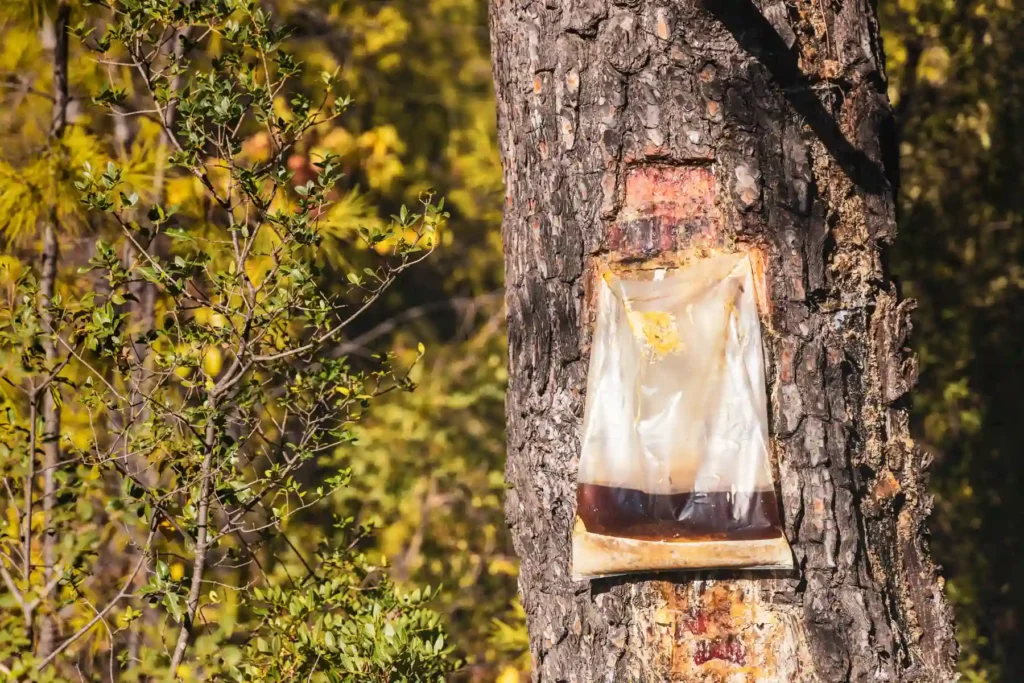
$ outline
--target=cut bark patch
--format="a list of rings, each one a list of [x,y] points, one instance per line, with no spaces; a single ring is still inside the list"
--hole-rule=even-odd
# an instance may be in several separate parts
[[[641,165],[626,169],[622,207],[609,233],[607,248],[611,251],[639,257],[695,246],[719,246],[720,218],[715,204],[717,191],[716,179],[712,170],[704,166]]]

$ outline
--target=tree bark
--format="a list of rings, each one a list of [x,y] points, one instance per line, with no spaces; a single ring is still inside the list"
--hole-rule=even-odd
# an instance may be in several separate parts
[[[916,363],[906,348],[911,302],[901,302],[886,273],[882,251],[894,236],[895,143],[875,11],[865,0],[839,2],[718,0],[492,0],[491,34],[507,200],[504,225],[510,358],[507,515],[521,562],[520,586],[527,612],[536,681],[757,681],[952,681],[957,650],[942,584],[927,551],[925,521],[932,505],[923,478],[928,459],[908,435],[908,392],[916,380]],[[792,574],[705,572],[573,582],[570,577],[570,536],[575,514],[575,483],[593,311],[588,283],[596,256],[644,258],[693,247],[757,249],[763,255],[771,312],[764,324],[773,456],[785,525],[798,565]]]

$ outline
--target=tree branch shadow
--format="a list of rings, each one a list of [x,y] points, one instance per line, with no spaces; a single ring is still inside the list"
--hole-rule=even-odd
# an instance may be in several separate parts
[[[812,89],[813,82],[800,70],[797,56],[751,0],[705,0],[704,8],[732,34],[742,48],[766,67],[780,87],[780,91],[793,108],[804,120],[852,182],[868,194],[879,194],[890,187],[884,170],[847,139],[832,115],[828,112]]]

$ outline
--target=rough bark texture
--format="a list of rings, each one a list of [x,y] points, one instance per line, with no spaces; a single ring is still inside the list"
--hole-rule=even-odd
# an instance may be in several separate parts
[[[925,520],[932,504],[924,484],[925,456],[909,438],[906,400],[917,368],[906,347],[911,304],[900,301],[884,270],[883,247],[894,235],[894,142],[875,12],[866,0],[817,1],[671,0],[492,0],[492,44],[507,198],[504,228],[510,344],[508,518],[522,563],[520,584],[529,620],[535,681],[952,681],[956,651],[948,606],[925,544]],[[694,246],[759,249],[764,256],[772,313],[764,329],[774,457],[787,532],[799,566],[792,575],[722,574],[636,576],[576,583],[570,579],[570,538],[592,312],[587,297],[593,256],[611,253],[640,258]]]

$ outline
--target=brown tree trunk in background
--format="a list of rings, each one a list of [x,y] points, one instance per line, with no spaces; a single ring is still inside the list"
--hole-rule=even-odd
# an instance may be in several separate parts
[[[907,395],[915,380],[916,365],[906,348],[911,304],[900,303],[883,267],[882,247],[894,237],[892,128],[875,13],[867,1],[765,0],[760,7],[747,0],[492,0],[492,45],[507,199],[504,227],[510,355],[507,515],[522,562],[520,584],[528,616],[535,681],[943,682],[952,680],[956,651],[949,609],[925,544],[925,521],[932,503],[924,484],[925,457],[908,434]],[[592,258],[606,252],[643,258],[666,250],[737,245],[762,251],[771,306],[765,337],[773,451],[786,528],[798,565],[792,574],[725,573],[673,574],[575,582],[570,579],[570,539],[592,313],[586,297]]]
[[[53,396],[60,391],[60,385],[55,383],[43,391],[42,403],[44,427],[43,438],[43,494],[42,505],[44,521],[42,544],[45,592],[44,603],[53,608],[56,594],[55,567],[57,536],[53,524],[53,509],[56,503],[56,490],[55,473],[60,460],[61,415],[60,406]],[[53,108],[49,134],[51,145],[59,147],[66,126],[68,105],[68,23],[70,16],[70,6],[65,0],[58,5],[56,18],[53,25],[54,50],[53,59]],[[43,228],[40,288],[42,298],[40,314],[47,333],[52,333],[55,328],[51,307],[55,291],[59,258],[58,217],[55,207]],[[37,654],[40,658],[48,657],[54,646],[56,627],[53,614],[42,613]],[[48,366],[52,368],[59,362],[55,341],[51,334],[43,335],[43,344]]]

